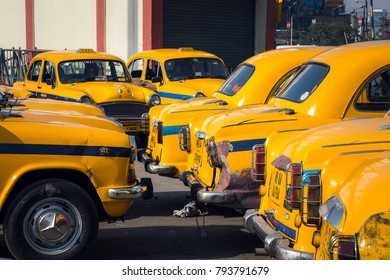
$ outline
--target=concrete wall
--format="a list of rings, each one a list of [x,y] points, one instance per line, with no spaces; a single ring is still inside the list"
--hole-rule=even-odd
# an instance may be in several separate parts
[[[67,49],[90,48],[97,49],[97,36],[104,36],[105,44],[105,51],[118,56],[126,61],[133,54],[142,50],[142,0],[105,0],[105,23],[104,33],[97,33],[97,0],[33,0],[33,18],[34,24],[33,29],[34,47],[40,49]],[[0,48],[8,49],[12,47],[26,49],[26,0],[0,0]]]
[[[108,51],[120,57],[126,61],[133,54],[142,50],[142,0],[106,0],[106,47]]]
[[[96,0],[63,0],[59,1],[47,0],[34,0],[35,37],[35,46],[39,49],[61,49],[96,48]]]
[[[20,48],[18,47],[25,48],[26,44],[26,33],[25,10],[25,0],[0,0],[0,48],[13,48],[11,47]]]

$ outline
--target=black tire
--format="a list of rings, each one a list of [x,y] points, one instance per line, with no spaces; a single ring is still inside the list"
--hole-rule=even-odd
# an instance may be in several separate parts
[[[99,225],[99,220],[97,210],[93,201],[87,193],[77,185],[71,182],[65,180],[52,178],[38,181],[29,185],[20,192],[13,200],[9,206],[6,213],[3,227],[5,240],[9,250],[16,259],[38,259],[49,260],[72,259],[82,258],[89,250],[96,239]]]

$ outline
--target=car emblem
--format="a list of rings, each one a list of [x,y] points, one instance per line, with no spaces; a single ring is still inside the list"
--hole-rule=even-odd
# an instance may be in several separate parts
[[[110,151],[108,147],[100,147],[98,150],[98,154],[102,156],[107,155],[108,155]]]

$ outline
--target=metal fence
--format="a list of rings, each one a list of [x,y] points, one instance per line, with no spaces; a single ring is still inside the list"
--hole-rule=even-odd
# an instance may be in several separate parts
[[[4,49],[0,48],[0,83],[5,85],[12,86],[14,82],[23,80],[29,65],[33,57],[37,54],[47,50],[26,50],[11,48],[13,49]]]

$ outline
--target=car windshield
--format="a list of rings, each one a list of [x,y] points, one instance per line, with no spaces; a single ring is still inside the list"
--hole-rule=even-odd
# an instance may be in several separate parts
[[[255,70],[255,69],[252,65],[242,64],[233,72],[227,81],[223,84],[219,90],[222,93],[229,96],[233,96],[245,85],[252,75]]]
[[[67,84],[80,82],[97,81],[108,81],[127,82],[131,82],[131,79],[127,71],[125,66],[122,62],[113,60],[75,60],[71,61],[64,61],[58,64],[58,72],[59,78],[62,84]]]
[[[228,74],[224,65],[221,61],[217,59],[203,58],[183,58],[179,59],[166,60],[165,65],[164,64],[167,77],[171,81],[175,81],[187,79],[207,78],[226,79]]]
[[[329,71],[329,67],[325,65],[312,63],[303,65],[295,77],[280,93],[277,97],[278,98],[286,99],[297,103],[301,103],[308,99],[309,97],[319,85],[323,80]]]

